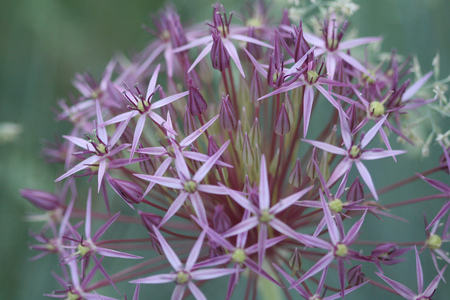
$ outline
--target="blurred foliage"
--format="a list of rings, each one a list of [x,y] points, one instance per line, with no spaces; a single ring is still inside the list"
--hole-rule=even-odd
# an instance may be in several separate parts
[[[18,189],[23,188],[38,188],[54,191],[53,180],[60,171],[42,160],[40,154],[43,139],[53,141],[55,137],[67,132],[68,128],[65,123],[55,123],[53,109],[58,99],[67,97],[75,91],[70,82],[75,73],[89,71],[98,79],[111,57],[118,53],[131,54],[142,49],[152,36],[142,28],[143,23],[152,26],[150,16],[163,6],[162,1],[81,0],[75,1],[51,0],[0,1],[0,34],[1,38],[0,57],[0,122],[13,122],[21,125],[22,130],[17,140],[0,144],[0,225],[2,229],[1,250],[0,299],[41,299],[43,294],[58,288],[50,273],[55,262],[50,256],[33,263],[27,260],[34,255],[27,248],[27,242],[32,242],[27,233],[30,225],[22,219],[28,213],[36,210],[19,196]],[[352,18],[351,29],[357,28],[360,36],[384,36],[382,51],[389,51],[395,46],[400,55],[417,54],[424,73],[431,69],[431,62],[438,49],[441,54],[441,77],[450,73],[450,41],[448,37],[450,2],[445,0],[359,0],[360,9]],[[175,4],[184,23],[203,22],[209,19],[211,14],[210,6],[199,0],[192,0]],[[436,163],[437,157],[432,157],[427,161],[418,160],[417,164],[408,166],[408,173],[427,169],[426,162]],[[228,10],[241,10],[242,1],[224,1]],[[416,240],[424,239],[420,220],[417,227],[410,227],[411,234],[420,233]],[[392,279],[414,286],[414,282],[405,282],[400,273]],[[444,295],[450,289],[442,285],[438,295]],[[407,273],[414,273],[415,264],[409,264]],[[355,294],[353,299],[369,299],[361,294]],[[425,275],[425,283],[429,282],[433,275]],[[39,225],[32,225],[33,230],[39,230]],[[376,186],[389,184],[377,181]],[[376,227],[371,234],[377,235]],[[393,234],[393,240],[400,237]],[[425,265],[426,270],[434,270]]]

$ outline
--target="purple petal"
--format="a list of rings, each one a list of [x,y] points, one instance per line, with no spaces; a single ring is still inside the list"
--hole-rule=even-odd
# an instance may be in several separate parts
[[[173,202],[167,211],[164,217],[161,221],[159,225],[159,227],[160,227],[166,223],[181,207],[184,203],[189,194],[185,192],[183,192],[178,195],[178,196]]]
[[[133,157],[134,153],[139,142],[140,137],[143,131],[146,119],[146,114],[142,114],[138,119],[135,130],[133,138],[133,141],[130,155],[130,159]]]
[[[360,157],[361,160],[374,160],[382,158],[389,157],[406,153],[408,151],[400,150],[380,150],[382,151],[376,150],[366,150],[368,151],[363,151],[363,152]]]
[[[423,288],[423,272],[421,263],[417,249],[417,247],[415,247],[415,251],[416,267],[417,280],[418,290],[418,294],[422,294]]]
[[[179,148],[177,144],[173,141],[172,142],[172,148],[174,152],[175,156],[175,166],[178,174],[182,182],[192,179],[184,157]]]
[[[304,136],[305,137],[307,133],[310,119],[311,115],[313,102],[314,96],[314,90],[312,86],[308,85],[305,86],[303,101],[304,111],[304,128],[303,132]]]
[[[445,265],[441,270],[439,273],[433,280],[426,289],[423,294],[424,295],[428,297],[431,297],[434,293],[435,289],[436,290],[441,278],[443,278],[443,274],[447,267],[447,265]]]
[[[245,76],[237,51],[235,47],[231,41],[227,39],[222,39],[223,44],[224,46],[227,50],[231,58],[235,63],[239,71],[244,78],[245,78]]]
[[[203,180],[203,179],[214,165],[216,162],[220,157],[227,147],[230,142],[228,139],[216,153],[212,156],[201,166],[193,177],[192,179],[197,182],[199,182]]]
[[[372,73],[371,75],[366,68],[354,58],[347,54],[343,52],[336,52],[337,55],[345,61],[351,65],[356,69],[364,73],[368,76],[373,79]]]
[[[328,185],[331,186],[340,178],[346,173],[350,172],[351,166],[352,168],[353,161],[347,157],[345,157],[335,168],[333,172],[328,180]]]
[[[290,75],[298,71],[298,70],[303,64],[307,58],[309,54],[313,51],[314,51],[315,47],[314,45],[309,51],[304,54],[304,56],[303,56],[288,70],[285,73],[286,76]]]
[[[229,275],[235,272],[235,270],[233,269],[213,268],[209,269],[196,270],[191,272],[190,271],[191,278],[194,280],[205,280],[212,279],[224,276]]]
[[[154,225],[153,229],[157,237],[163,251],[167,259],[175,271],[177,271],[181,270],[182,266],[182,264],[178,257],[159,231]],[[143,282],[133,282],[136,283],[145,283]]]
[[[407,299],[411,299],[415,298],[416,294],[408,288],[400,283],[389,278],[377,272],[374,273],[377,275],[387,283],[401,296]]]
[[[186,284],[177,284],[175,287],[171,297],[171,300],[182,300],[186,287]]]
[[[120,214],[120,212],[118,212],[99,228],[93,237],[92,240],[95,242],[99,239],[110,226],[119,216]],[[86,217],[86,226],[88,221]]]
[[[378,200],[378,196],[370,174],[369,172],[362,162],[358,160],[355,160],[355,164],[361,176],[371,192],[373,196],[376,200]]]
[[[167,155],[167,149],[161,146],[156,146],[158,147],[153,147],[141,148],[136,150],[137,153],[141,153],[150,155],[159,156],[163,155]]]
[[[282,199],[270,209],[270,213],[272,214],[276,214],[288,208],[292,205],[303,196],[313,188],[313,186],[311,186],[287,197],[283,199]]]
[[[256,214],[260,211],[256,208],[255,208],[253,204],[246,198],[241,195],[237,192],[222,185],[220,186],[222,186],[227,190],[232,199],[236,202],[242,207],[247,210],[251,211],[252,213]]]
[[[278,272],[282,274],[285,279],[292,285],[295,281],[295,280],[282,269],[278,266],[274,264],[273,265],[277,270]],[[303,287],[297,285],[293,287],[300,293],[300,295],[305,299],[310,299],[312,295],[304,290]]]
[[[364,221],[367,211],[367,209],[366,209],[363,215],[350,229],[347,233],[347,234],[342,240],[343,243],[347,245],[349,245],[353,243],[360,233],[360,229]]]
[[[260,210],[264,210],[269,208],[270,204],[270,194],[268,180],[268,176],[265,158],[264,153],[261,158],[260,172],[259,191],[259,206]]]
[[[142,259],[143,257],[130,254],[114,250],[101,247],[97,247],[95,251],[99,254],[103,256],[120,258],[131,259]]]
[[[201,45],[209,43],[212,45],[212,36],[210,35],[208,35],[201,38],[198,38],[193,41],[192,41],[187,44],[180,47],[174,49],[173,52],[176,53],[184,51],[195,47]]]
[[[207,231],[203,230],[196,242],[191,250],[186,262],[185,267],[186,270],[190,271],[197,260],[201,250],[206,232]]]
[[[259,228],[258,239],[258,265],[260,270],[262,268],[262,264],[265,256],[266,247],[265,242],[266,244],[267,236],[268,232],[267,223],[261,223]]]
[[[243,48],[243,49],[250,59],[254,66],[257,71],[265,78],[267,78],[267,72],[255,58],[248,52],[246,48]]]
[[[346,41],[339,43],[338,51],[339,50],[344,50],[358,46],[365,44],[381,41],[383,39],[380,37],[366,37],[362,38],[359,38]]]
[[[194,67],[211,51],[213,44],[211,41],[202,51],[196,59],[192,64],[188,70],[188,73],[193,70]]]
[[[160,65],[158,64],[152,75],[152,76],[149,82],[145,99],[148,100],[150,99],[155,90],[156,84],[157,79],[160,68]]]
[[[179,99],[188,95],[190,93],[187,91],[180,93],[166,97],[152,104],[151,108],[154,109],[156,109],[162,107]]]
[[[327,91],[320,85],[316,84],[315,87],[319,90],[332,105],[337,109],[339,108],[339,106],[336,101],[331,95],[328,91]]]
[[[332,53],[328,53],[326,59],[326,68],[329,78],[334,78],[334,75],[337,63],[337,56],[334,52]]]
[[[323,257],[312,267],[299,279],[294,282],[291,286],[290,288],[292,288],[302,282],[311,277],[322,270],[330,264],[334,259],[332,252],[329,252]]]
[[[190,151],[183,151],[183,156],[186,158],[203,162],[206,162],[210,157],[208,155],[196,152]],[[229,168],[233,168],[233,165],[226,163],[222,161],[218,160],[215,165],[227,167]]]
[[[141,283],[148,284],[157,284],[173,282],[176,280],[176,274],[157,274],[159,275],[154,275],[147,277],[131,281],[130,282],[130,283],[134,283],[141,284]]]
[[[254,216],[246,220],[242,221],[222,234],[224,238],[236,235],[245,231],[247,231],[257,226],[259,223],[258,217]]]
[[[180,179],[167,177],[139,174],[132,174],[135,176],[144,180],[152,182],[168,187],[176,189],[181,189],[183,191],[184,187]]]
[[[108,143],[108,136],[105,127],[98,127],[97,130],[98,137],[106,144]],[[98,123],[96,124],[102,124],[104,123],[100,106],[98,99],[96,101],[96,107],[97,121]]]
[[[110,146],[110,147],[116,144],[119,139],[122,135],[126,128],[129,122],[133,116],[131,113],[128,118],[119,125],[113,135],[109,141],[108,146]]]
[[[119,115],[107,121],[102,124],[99,124],[99,127],[105,126],[116,123],[126,121],[124,120],[130,119],[135,116],[139,115],[139,112],[138,112],[134,110],[132,111],[126,112]]]
[[[198,184],[197,188],[198,190],[199,191],[210,194],[223,195],[228,195],[228,190],[221,186],[217,186],[204,184]]]
[[[106,171],[106,167],[107,163],[105,159],[101,159],[99,163],[98,176],[98,192],[100,192],[100,190],[103,180],[104,175]]]
[[[304,234],[298,233],[296,232],[290,227],[281,221],[275,218],[270,222],[271,227],[283,234],[296,240],[310,247],[316,247],[324,249],[330,249],[331,245],[327,242],[321,240],[321,239]]]
[[[85,227],[85,233],[86,239],[91,239],[91,189],[89,189],[88,194],[86,208]]]
[[[417,92],[433,74],[433,73],[434,72],[430,71],[412,85],[407,88],[403,94],[401,98],[401,101],[405,101],[408,100],[414,96]]]
[[[347,116],[343,110],[341,106],[339,106],[338,110],[340,119],[341,133],[344,143],[345,147],[348,149],[350,149],[352,145],[352,142],[351,131],[349,127],[349,125],[347,121]]]
[[[335,154],[347,156],[347,150],[343,149],[338,147],[324,142],[311,140],[305,139],[303,139],[301,140],[310,144],[327,152]]]
[[[148,115],[154,122],[158,124],[162,127],[167,131],[174,135],[178,135],[177,132],[172,129],[170,124],[169,126],[166,121],[160,116],[154,112],[149,110]]]
[[[309,33],[305,32],[304,31],[303,35],[306,41],[309,43],[321,48],[325,48],[326,47],[325,42],[324,40]]]
[[[94,155],[84,160],[75,166],[67,172],[56,179],[55,182],[59,181],[79,171],[91,167],[89,166],[93,164],[102,158],[96,155]]]
[[[230,34],[228,37],[228,38],[246,42],[255,44],[268,48],[273,49],[274,47],[269,44],[266,43],[254,38],[247,36],[239,34]],[[243,49],[245,49],[244,47]]]
[[[387,115],[386,115],[378,121],[364,136],[361,140],[361,141],[360,145],[361,149],[365,148],[369,143],[375,136],[383,124],[386,120],[387,119]]]
[[[62,135],[64,136],[62,137],[68,140],[74,144],[84,149],[91,151],[95,151],[94,147],[86,140],[78,137]]]
[[[190,290],[192,294],[196,299],[197,300],[207,300],[207,298],[205,296],[197,286],[192,282],[188,282],[188,287]]]
[[[287,86],[282,86],[284,87],[279,88],[272,92],[257,99],[257,101],[259,101],[266,98],[285,92],[292,90],[301,86],[307,85],[305,84],[307,83],[300,81],[296,81],[298,82],[294,82],[294,83]]]
[[[183,148],[189,146],[193,142],[211,125],[212,125],[213,122],[219,118],[219,115],[217,115],[214,117],[197,130],[192,133],[181,141],[179,146]]]
[[[200,196],[198,192],[196,192],[194,193],[189,195],[190,200],[195,212],[200,220],[202,222],[206,224],[208,223],[206,212],[204,205]]]
[[[323,196],[322,190],[319,190],[320,198],[321,198],[322,208],[327,225],[329,236],[330,234],[331,244],[336,245],[340,240],[339,232],[335,222],[332,216],[331,215],[330,208],[329,208],[327,203]]]
[[[279,286],[283,286],[279,283],[274,279],[265,271],[258,266],[254,261],[249,258],[247,258],[244,262],[245,265],[254,272],[259,275],[265,278]]]

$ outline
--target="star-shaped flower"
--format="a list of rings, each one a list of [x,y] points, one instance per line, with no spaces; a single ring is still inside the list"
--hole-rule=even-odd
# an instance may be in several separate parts
[[[164,274],[155,275],[131,281],[131,283],[144,284],[157,284],[173,282],[177,284],[176,285],[172,295],[172,300],[181,300],[184,294],[186,288],[187,286],[197,300],[206,300],[206,298],[200,290],[193,282],[193,280],[207,280],[229,275],[236,271],[233,269],[225,269],[221,268],[201,269],[197,270],[197,266],[195,264],[202,248],[205,235],[205,231],[202,232],[193,247],[189,255],[185,264],[183,265],[178,257],[155,226],[153,229],[160,243],[163,252],[173,269],[173,272]]]

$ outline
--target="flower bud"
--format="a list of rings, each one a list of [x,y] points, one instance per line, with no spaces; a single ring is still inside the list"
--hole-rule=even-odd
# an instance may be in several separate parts
[[[301,185],[301,181],[302,177],[301,174],[302,172],[300,164],[300,159],[299,161],[298,157],[294,167],[289,176],[289,183],[295,187],[299,187]]]
[[[198,88],[195,85],[192,79],[188,79],[187,83],[189,92],[188,99],[188,107],[191,114],[197,116],[201,115],[207,108],[207,104],[200,92]]]
[[[227,214],[225,213],[223,205],[216,205],[214,208],[213,224],[213,228],[217,233],[221,234],[226,231],[231,227],[231,222]]]
[[[274,129],[275,133],[282,136],[286,134],[290,131],[290,125],[289,118],[284,104],[283,102],[280,112],[279,112],[275,122]]]
[[[294,250],[294,251],[289,260],[289,267],[291,268],[293,276],[297,270],[298,272],[301,268],[302,264],[300,253],[298,250],[297,246]]]
[[[35,206],[43,210],[49,211],[53,210],[59,206],[59,198],[57,195],[44,191],[40,190],[26,189],[22,189],[21,191],[20,189],[21,196],[29,201]]]
[[[253,148],[250,142],[247,132],[245,132],[244,137],[242,152],[243,160],[246,164],[251,165],[253,164],[254,159]]]
[[[358,265],[348,270],[347,275],[348,284],[351,286],[356,286],[364,282],[365,276],[365,275],[361,270],[361,266],[363,265]]]
[[[141,202],[143,193],[141,187],[135,183],[122,180],[113,178],[109,176],[107,176],[107,180],[108,182],[114,190],[122,199],[128,203],[132,204],[136,204]]]
[[[226,70],[229,66],[230,58],[230,56],[227,50],[224,46],[222,42],[222,38],[220,32],[216,29],[212,29],[211,32],[213,42],[211,50],[210,55],[212,66],[213,68],[218,70],[222,72]]]
[[[139,210],[138,211],[138,212],[141,218],[141,221],[148,231],[153,233],[153,226],[158,226],[162,220],[162,217],[152,213],[146,213]]]
[[[195,131],[197,127],[196,125],[196,121],[194,117],[191,113],[188,107],[186,106],[185,112],[183,120],[183,131],[186,136],[190,135],[191,133]]]
[[[352,184],[347,192],[347,194],[346,198],[348,202],[352,202],[357,201],[364,199],[364,195],[363,186],[360,182],[359,179],[359,177],[357,177]]]
[[[222,105],[220,111],[219,119],[221,127],[226,130],[229,131],[236,129],[237,123],[234,110],[229,100],[229,96],[227,95],[226,97],[222,97]]]

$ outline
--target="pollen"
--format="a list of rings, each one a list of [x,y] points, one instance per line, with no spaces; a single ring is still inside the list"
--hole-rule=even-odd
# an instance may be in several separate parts
[[[231,258],[234,263],[243,263],[246,259],[247,257],[245,251],[242,249],[239,248],[235,250],[234,251],[231,257]]]
[[[176,278],[175,280],[177,284],[186,284],[190,279],[190,278],[189,274],[183,271],[179,271],[177,274]]]
[[[78,247],[78,252],[79,252],[81,256],[85,256],[89,251],[91,251],[90,247],[86,246],[84,246],[81,244],[79,244]]]
[[[337,213],[341,212],[343,208],[343,204],[341,200],[339,199],[335,199],[328,204],[330,209],[335,212]]]
[[[191,194],[196,192],[197,190],[197,183],[194,181],[191,180],[184,183],[184,189],[186,192],[191,193]]]
[[[433,234],[426,240],[426,242],[427,246],[432,249],[439,249],[441,247],[442,243],[441,237],[439,235]]]
[[[374,101],[370,103],[369,110],[371,115],[377,117],[382,116],[380,115],[384,114],[385,110],[384,106],[381,102],[377,101]]]
[[[361,153],[361,149],[358,146],[354,145],[353,145],[350,150],[349,153],[350,158],[351,158],[355,159],[359,157]]]
[[[259,218],[260,221],[264,223],[267,223],[271,221],[274,217],[274,215],[269,213],[270,212],[266,209],[267,210],[263,210],[260,217]]]
[[[313,70],[309,70],[311,71],[307,71],[307,81],[312,84],[312,83],[316,83],[319,77],[319,76],[317,72]]]
[[[344,244],[337,244],[335,252],[335,255],[341,257],[345,257],[348,253],[348,247]]]

